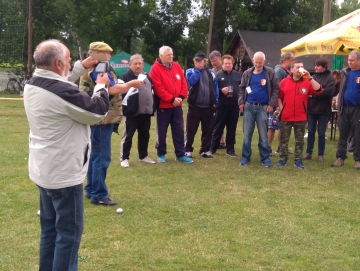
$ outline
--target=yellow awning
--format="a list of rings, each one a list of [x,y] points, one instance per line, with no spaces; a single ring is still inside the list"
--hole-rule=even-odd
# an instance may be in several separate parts
[[[293,52],[295,56],[312,55],[324,55],[328,54],[333,55],[348,55],[351,50],[360,50],[360,8],[314,31],[300,39],[281,49],[281,53],[289,52]]]

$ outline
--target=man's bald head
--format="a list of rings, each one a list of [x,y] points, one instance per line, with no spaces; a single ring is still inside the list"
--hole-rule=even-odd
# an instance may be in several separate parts
[[[51,40],[47,40],[40,43],[36,48],[33,57],[37,68],[41,68],[43,69],[55,67],[54,66],[57,59],[60,59],[63,65],[65,65],[65,59],[67,51],[67,47],[58,40],[52,39]]]

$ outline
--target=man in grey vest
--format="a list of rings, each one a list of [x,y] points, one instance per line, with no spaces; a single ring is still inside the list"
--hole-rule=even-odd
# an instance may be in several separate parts
[[[139,89],[139,102],[137,115],[133,116],[126,116],[124,124],[124,128],[120,151],[121,155],[121,166],[126,168],[129,167],[129,159],[132,143],[132,139],[136,130],[138,131],[138,152],[140,161],[145,163],[152,164],[156,163],[152,159],[148,157],[148,145],[150,137],[151,116],[154,114],[154,108],[152,84],[148,77],[144,80],[144,84]],[[137,54],[131,56],[129,64],[130,68],[127,72],[120,76],[120,77],[125,83],[132,80],[137,79],[139,75],[143,73],[144,63],[142,56]]]

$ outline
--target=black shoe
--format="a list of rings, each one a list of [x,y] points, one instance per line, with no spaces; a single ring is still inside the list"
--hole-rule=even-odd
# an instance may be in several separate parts
[[[226,154],[227,155],[231,157],[237,157],[237,156],[234,151],[235,150],[229,150],[231,151],[227,151]]]
[[[218,149],[226,149],[226,144],[223,142],[222,141],[219,145]]]
[[[91,203],[97,205],[111,206],[116,205],[119,203],[114,201],[113,201],[109,198],[105,198],[107,199],[96,201],[92,201],[91,199]]]

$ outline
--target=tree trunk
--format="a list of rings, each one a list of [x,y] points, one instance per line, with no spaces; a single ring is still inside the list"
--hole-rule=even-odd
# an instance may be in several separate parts
[[[222,53],[223,51],[223,43],[225,34],[226,20],[226,12],[228,4],[228,0],[216,0],[215,3],[215,8],[213,25],[212,34],[211,40],[210,51],[217,50]]]

